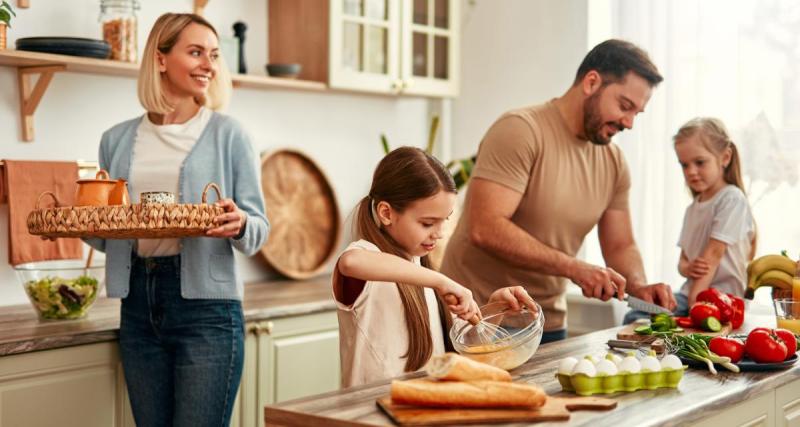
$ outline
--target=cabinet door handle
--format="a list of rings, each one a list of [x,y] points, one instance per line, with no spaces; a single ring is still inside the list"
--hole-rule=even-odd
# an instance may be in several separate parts
[[[398,79],[391,82],[391,89],[396,93],[402,92],[403,88],[403,81]]]
[[[248,329],[248,332],[253,334],[257,336],[260,335],[261,331],[261,326],[258,324],[253,324],[255,325],[251,325]]]
[[[269,335],[272,333],[274,326],[273,322],[269,321],[270,322],[266,322],[262,328],[262,332],[268,335]]]
[[[405,90],[409,88],[411,85],[411,81],[405,80],[401,80],[401,90]]]
[[[262,334],[271,334],[274,327],[274,323],[270,321],[263,324],[257,323],[252,325],[248,328],[248,332],[258,336]]]

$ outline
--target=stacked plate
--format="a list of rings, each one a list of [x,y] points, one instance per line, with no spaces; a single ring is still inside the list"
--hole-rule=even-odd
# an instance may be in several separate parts
[[[16,44],[17,50],[28,51],[97,58],[104,59],[108,58],[110,53],[110,45],[102,40],[68,37],[29,37],[17,39]]]

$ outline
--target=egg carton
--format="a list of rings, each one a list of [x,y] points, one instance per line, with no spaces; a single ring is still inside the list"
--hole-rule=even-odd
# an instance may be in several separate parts
[[[592,377],[581,373],[568,375],[557,372],[556,376],[564,391],[571,392],[584,396],[596,394],[608,394],[618,392],[631,392],[639,390],[651,390],[661,388],[677,388],[688,366],[684,366],[679,369],[663,369],[659,371],[652,371],[636,373],[621,373],[614,375],[600,375]]]

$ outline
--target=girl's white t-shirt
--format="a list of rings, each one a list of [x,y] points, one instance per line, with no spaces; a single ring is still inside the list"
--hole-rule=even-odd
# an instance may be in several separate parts
[[[138,127],[133,147],[130,177],[130,187],[136,191],[131,196],[133,203],[139,203],[139,193],[154,191],[167,191],[174,194],[177,202],[179,202],[179,178],[182,163],[200,137],[211,118],[213,111],[202,106],[193,117],[184,123],[178,124],[157,125],[145,114]],[[165,238],[163,239],[138,239],[136,251],[139,256],[146,257],[171,256],[180,253],[180,238]]]
[[[338,310],[341,374],[341,384],[343,388],[364,384],[397,376],[404,373],[407,352],[409,343],[404,310],[398,287],[395,283],[366,281],[362,291],[352,305],[344,305],[334,296]],[[433,345],[433,355],[444,354],[444,339],[435,292],[430,288],[425,287],[424,292],[429,315],[429,321]],[[355,249],[380,252],[379,248],[367,240],[360,240],[350,244],[344,252]],[[335,270],[333,277],[334,284],[344,278]],[[412,261],[419,265],[420,259],[416,256]]]
[[[710,199],[702,202],[696,198],[686,211],[683,226],[678,244],[690,261],[700,256],[711,238],[728,244],[710,286],[726,293],[742,296],[747,282],[746,269],[751,250],[751,241],[756,229],[749,203],[744,193],[735,185],[727,185]],[[693,280],[687,279],[681,289],[681,293],[688,295]]]

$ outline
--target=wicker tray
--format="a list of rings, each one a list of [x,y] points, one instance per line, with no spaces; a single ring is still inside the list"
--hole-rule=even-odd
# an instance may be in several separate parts
[[[38,199],[35,208],[27,217],[28,230],[30,234],[48,237],[70,237],[120,239],[143,238],[170,238],[203,236],[207,230],[215,227],[214,218],[224,213],[224,209],[213,204],[207,204],[207,194],[210,187],[216,191],[219,200],[222,193],[216,184],[210,182],[203,191],[201,204],[141,204],[102,206],[77,206],[61,207],[54,193],[48,191],[41,194]],[[40,203],[44,197],[49,195],[55,202],[57,207],[47,208],[39,208]]]
[[[295,279],[303,279],[314,276],[322,272],[337,250],[341,228],[339,211],[333,189],[324,174],[311,158],[295,150],[281,149],[262,155],[262,187],[271,226],[271,233],[267,242],[261,249],[262,254],[271,267],[285,276]]]

